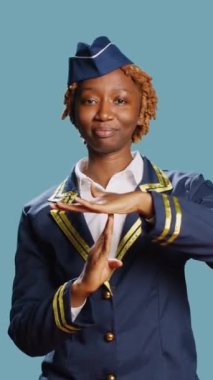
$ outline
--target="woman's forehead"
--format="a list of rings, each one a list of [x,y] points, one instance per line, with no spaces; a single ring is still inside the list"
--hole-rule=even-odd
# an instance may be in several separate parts
[[[117,69],[112,71],[111,72],[99,77],[89,79],[79,82],[79,87],[83,90],[88,90],[98,88],[108,88],[113,89],[130,91],[134,91],[137,87],[130,76],[127,76],[121,69]]]

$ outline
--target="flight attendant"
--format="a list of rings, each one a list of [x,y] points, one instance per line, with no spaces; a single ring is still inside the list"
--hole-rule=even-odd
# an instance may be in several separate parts
[[[90,45],[79,42],[76,55],[69,60],[68,88],[65,94],[63,119],[68,115],[86,144],[88,156],[76,163],[70,175],[58,186],[45,192],[24,207],[20,223],[9,334],[19,348],[30,356],[45,355],[40,380],[142,380],[198,380],[196,372],[196,354],[184,273],[185,264],[191,258],[205,262],[213,269],[213,184],[201,175],[164,171],[138,152],[132,152],[132,142],[138,142],[148,132],[150,120],[156,116],[157,97],[150,76],[134,64],[106,37],[99,37]]]

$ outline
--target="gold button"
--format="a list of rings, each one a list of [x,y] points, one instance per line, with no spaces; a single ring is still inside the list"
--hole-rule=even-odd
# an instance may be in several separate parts
[[[106,299],[110,299],[111,297],[111,293],[109,291],[105,291],[104,293],[103,291],[103,297],[106,301]]]
[[[105,333],[104,337],[107,342],[112,342],[113,341],[115,337],[113,333],[112,332],[108,332],[106,333]]]
[[[116,380],[116,378],[113,374],[109,374],[107,377],[107,380]]]

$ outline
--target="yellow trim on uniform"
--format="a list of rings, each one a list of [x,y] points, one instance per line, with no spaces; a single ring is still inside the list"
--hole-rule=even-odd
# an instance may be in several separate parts
[[[65,211],[51,210],[50,212],[56,222],[67,237],[85,261],[87,260],[88,255],[90,248],[72,225],[70,221],[67,217]],[[137,220],[122,239],[117,249],[116,257],[121,260],[132,245],[141,234],[142,232],[141,224],[141,220],[139,217]],[[141,190],[145,192],[149,190],[158,192],[162,192],[167,191],[172,189],[172,185],[169,179],[164,172],[160,169],[154,164],[152,164],[159,182],[155,183],[144,184],[139,186]],[[70,191],[63,193],[63,192],[67,179],[61,183],[54,193],[49,199],[50,201],[54,202],[60,201],[67,204],[71,204],[74,200],[78,193]],[[157,240],[162,240],[169,232],[169,228],[171,223],[170,218],[170,212],[169,208],[168,201],[165,201],[166,203],[165,207],[166,219],[164,230]],[[165,197],[162,198],[165,200]]]
[[[66,332],[70,332],[69,330],[64,328],[61,324],[59,317],[57,303],[57,299],[59,291],[59,289],[58,289],[54,296],[53,301],[53,309],[54,319],[57,327],[63,331]]]
[[[90,248],[86,243],[81,237],[76,230],[72,225],[66,215],[64,211],[59,211],[54,209],[50,211],[51,215],[70,241],[80,254],[85,261],[87,260]],[[112,290],[109,281],[105,281],[104,284],[110,292],[112,296]]]
[[[127,242],[120,253],[119,254],[117,258],[121,260],[122,260],[124,256],[126,253],[137,239],[142,233],[142,229],[143,228],[139,227],[132,236]]]
[[[89,252],[90,248],[72,225],[70,221],[67,217],[65,211],[61,211],[52,209],[50,212],[55,221],[76,249],[80,254],[86,262]],[[142,228],[138,229],[141,225],[141,220],[139,217],[136,221],[126,234],[122,239],[118,247],[116,256],[118,259],[122,259],[127,251],[139,236],[142,232]]]
[[[127,251],[139,236],[142,232],[142,228],[140,227],[142,223],[140,218],[139,217],[129,230],[124,236],[120,242],[118,246],[117,251],[116,258],[122,260]]]
[[[61,202],[70,205],[75,199],[78,194],[77,192],[72,191],[64,192],[64,188],[66,184],[67,180],[66,178],[56,189],[54,193],[48,199],[48,201],[53,202]]]
[[[141,222],[140,218],[138,218],[131,228],[129,230],[125,235],[121,241],[117,249],[116,259],[122,260],[124,256],[129,249],[136,240],[142,233]],[[113,294],[112,289],[109,281],[110,279],[109,280],[104,282],[104,284],[110,292],[112,296]],[[112,274],[113,276],[113,271]]]
[[[142,191],[147,192],[147,190],[152,190],[158,192],[162,192],[170,190],[173,188],[171,183],[169,179],[163,171],[154,164],[152,162],[152,165],[154,169],[159,182],[158,183],[154,183],[144,184],[139,186],[141,190]]]
[[[63,284],[65,285],[60,286],[54,296],[53,301],[53,309],[55,322],[57,327],[61,330],[65,332],[71,333],[76,331],[80,330],[79,328],[69,325],[66,322],[64,312],[63,295],[64,287],[65,287],[67,283]],[[59,315],[59,311],[60,313],[63,324],[61,323]],[[59,308],[58,305],[58,300],[59,302]]]
[[[59,212],[61,218],[70,232],[74,237],[78,243],[83,249],[86,254],[87,255],[88,255],[90,248],[89,246],[73,226],[67,216],[65,211],[61,211],[63,212]]]
[[[170,231],[172,218],[172,215],[170,203],[168,196],[166,194],[162,194],[163,204],[164,202],[165,216],[165,223],[164,228],[161,234],[153,240],[154,242],[158,241],[162,241],[167,236]]]
[[[61,317],[62,322],[65,328],[72,332],[80,330],[79,328],[73,326],[68,324],[65,318],[64,307],[63,297],[64,293],[64,289],[67,284],[68,283],[64,283],[60,288],[58,296],[59,306]]]
[[[118,256],[123,247],[126,243],[127,241],[130,237],[130,236],[135,230],[136,229],[141,225],[141,221],[139,217],[129,230],[124,236],[120,242],[117,248],[117,252],[116,256]]]
[[[67,179],[65,179],[56,189],[54,193],[53,193],[51,197],[48,198],[48,201],[52,202],[56,201],[55,202],[59,200],[63,195],[64,197],[65,192],[64,194],[63,192]]]
[[[77,232],[76,230],[71,224],[64,211],[60,211],[56,210],[52,209],[54,210],[50,210],[50,212],[55,221],[67,237],[69,240],[80,254],[84,260],[86,260],[90,248],[89,247],[86,243],[80,236]]]
[[[181,226],[182,222],[182,212],[180,204],[178,199],[175,195],[173,198],[173,199],[175,207],[176,215],[176,221],[174,231],[170,238],[163,244],[165,245],[170,244],[177,238],[180,233]]]
[[[70,205],[72,204],[78,194],[75,192],[70,191],[68,192],[67,192],[63,194],[62,193],[62,197],[59,201],[62,203]]]
[[[50,213],[58,225],[85,261],[86,261],[90,247],[86,244],[85,240],[84,240],[73,226],[69,220],[67,216],[65,211],[63,211],[52,209],[54,210],[50,210]],[[61,202],[68,205],[72,204],[78,194],[71,191],[63,193],[64,186],[67,180],[65,180],[56,190],[52,197],[49,198],[49,201],[56,202],[60,201]]]
[[[165,187],[169,187],[171,190],[172,186],[171,183],[169,179],[163,171],[158,167],[154,164],[152,164],[154,169],[155,169],[156,173],[157,176],[160,184]]]

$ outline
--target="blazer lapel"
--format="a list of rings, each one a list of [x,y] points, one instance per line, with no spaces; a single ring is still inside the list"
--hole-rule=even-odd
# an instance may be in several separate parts
[[[137,213],[132,213],[128,215],[127,215],[125,219],[124,225],[122,231],[121,237],[117,250],[116,257],[121,260],[122,260],[127,252],[136,240],[142,233],[142,223],[141,219]]]
[[[165,173],[164,171],[163,171],[157,166],[153,163],[150,162],[147,158],[143,156],[144,168],[143,177],[141,183],[137,186],[140,190],[145,192],[150,191],[163,192],[167,191],[172,190],[173,187],[169,179]]]
[[[67,212],[53,209],[49,212],[62,231],[66,236],[83,259],[86,261],[90,247],[94,244],[94,241],[84,217],[84,213]],[[54,193],[49,199],[50,202],[57,202],[59,201],[66,204],[71,204],[79,194],[75,172],[73,171],[70,176],[61,184],[58,187]]]
[[[172,185],[169,179],[163,171],[154,164],[153,164],[145,157],[143,157],[144,167],[142,180],[138,185],[136,189],[137,190],[145,192],[150,191],[163,192],[168,191],[172,189]],[[125,221],[122,232],[120,241],[117,250],[116,258],[123,259],[126,254],[134,243],[143,233],[143,218],[136,213],[132,213],[127,215]]]

